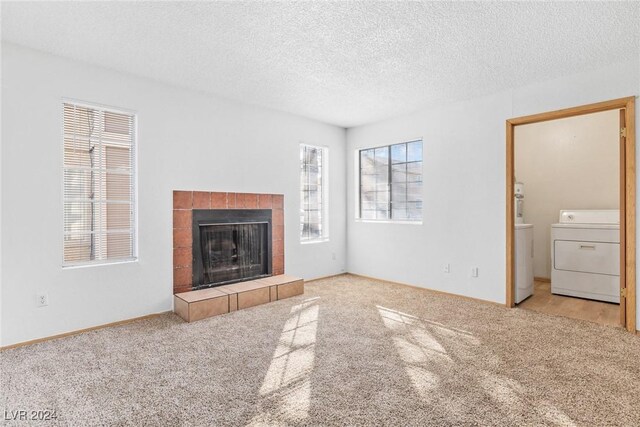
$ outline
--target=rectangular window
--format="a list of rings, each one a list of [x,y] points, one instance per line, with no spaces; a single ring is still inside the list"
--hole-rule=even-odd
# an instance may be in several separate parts
[[[328,237],[328,232],[326,224],[326,210],[327,206],[326,199],[326,186],[327,175],[326,171],[327,157],[327,148],[312,146],[301,144],[300,149],[300,237],[302,242],[308,242],[326,240]]]
[[[63,102],[63,182],[64,224],[63,265],[68,266],[134,260],[136,256],[135,219],[136,214],[135,185],[135,115],[93,106]]]
[[[422,139],[398,144],[361,150],[359,151],[360,205],[359,218],[369,220],[421,221],[422,217],[422,166],[423,162]]]

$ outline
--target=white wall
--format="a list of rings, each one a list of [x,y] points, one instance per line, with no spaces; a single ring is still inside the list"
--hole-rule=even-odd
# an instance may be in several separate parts
[[[458,102],[365,126],[349,129],[347,133],[348,221],[348,271],[503,303],[505,299],[505,156],[505,121],[509,118],[548,111],[638,94],[640,90],[640,74],[638,57],[632,61],[503,92],[470,101]],[[354,153],[361,148],[409,140],[423,136],[424,156],[424,220],[422,225],[366,223],[357,221]],[[472,266],[479,266],[479,277],[471,278]],[[442,269],[445,263],[451,263],[451,273],[445,274]]]
[[[534,224],[534,277],[551,278],[550,224],[557,223],[560,209],[619,209],[619,132],[620,122],[619,111],[613,110],[598,113],[520,126],[515,127],[515,178],[525,184],[524,222]]]
[[[340,273],[346,268],[345,207],[344,129],[287,114],[245,105],[56,57],[12,45],[3,45],[2,58],[2,264],[2,346],[166,310],[172,309],[172,189],[218,191],[280,193],[285,194],[285,266],[287,273],[309,278]],[[139,186],[139,262],[127,264],[62,270],[62,200],[61,101],[64,97],[134,110],[138,112]],[[330,242],[301,245],[298,237],[299,183],[299,142],[328,146],[330,161]],[[35,296],[39,292],[49,293],[49,307],[36,308]]]
[[[9,45],[2,45],[2,74],[1,241],[1,346],[171,309],[172,279],[171,190],[179,189],[285,193],[286,251],[286,272],[310,278],[348,271],[499,302],[505,301],[505,119],[640,93],[640,72],[638,60],[503,92],[478,99],[456,103],[349,130],[344,153],[345,130],[298,117],[233,102]],[[139,174],[140,260],[133,264],[62,270],[61,97],[66,97],[136,110],[139,118]],[[424,223],[419,225],[356,223],[355,219],[354,151],[359,148],[401,141],[423,136],[425,157]],[[298,243],[298,142],[326,145],[330,147],[330,242],[303,246]],[[35,308],[35,294],[47,291],[51,304],[45,308]],[[470,278],[470,267],[479,266],[479,278]],[[442,264],[451,263],[451,274],[442,273]]]

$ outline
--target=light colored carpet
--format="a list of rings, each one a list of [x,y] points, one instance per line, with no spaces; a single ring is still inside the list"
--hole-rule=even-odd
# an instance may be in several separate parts
[[[640,339],[617,328],[493,305],[351,276],[342,276],[307,284],[305,295],[186,325],[172,314],[0,353],[2,404],[6,410],[56,409],[58,422],[37,425],[161,425],[165,426],[262,425],[506,425],[640,425]]]

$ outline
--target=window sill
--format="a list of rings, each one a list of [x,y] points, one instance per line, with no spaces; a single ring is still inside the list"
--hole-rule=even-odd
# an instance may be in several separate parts
[[[423,221],[421,220],[417,221],[399,220],[385,220],[363,219],[357,218],[356,217],[355,222],[362,223],[375,223],[390,224],[413,225],[423,225]]]
[[[99,262],[76,263],[74,264],[63,264],[62,267],[63,270],[71,270],[92,267],[111,266],[116,265],[136,263],[138,262],[137,256],[136,258]]]
[[[322,239],[318,239],[301,241],[299,242],[303,245],[307,245],[311,244],[324,243],[329,241],[329,238],[320,238]]]

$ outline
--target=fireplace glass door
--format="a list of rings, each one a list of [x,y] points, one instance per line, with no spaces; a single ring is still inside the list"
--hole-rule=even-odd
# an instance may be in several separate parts
[[[202,253],[204,284],[219,284],[241,280],[246,280],[268,275],[268,222],[243,223],[200,225],[200,241]]]

